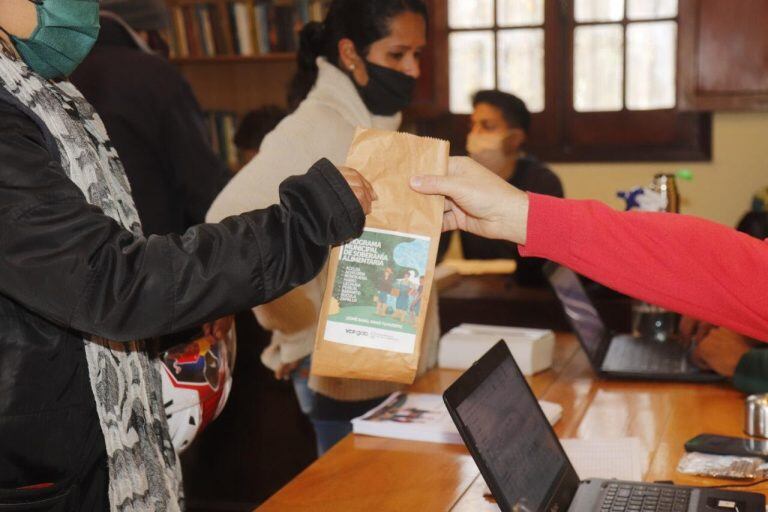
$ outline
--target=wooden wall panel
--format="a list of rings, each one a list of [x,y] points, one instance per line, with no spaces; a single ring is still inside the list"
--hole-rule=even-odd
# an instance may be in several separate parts
[[[681,107],[688,110],[768,110],[768,31],[765,24],[768,19],[768,2],[760,0],[680,0],[680,78],[679,82]]]

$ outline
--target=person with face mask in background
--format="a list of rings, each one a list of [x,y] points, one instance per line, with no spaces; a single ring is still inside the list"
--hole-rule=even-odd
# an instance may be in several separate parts
[[[0,509],[34,511],[108,510],[177,511],[185,507],[179,463],[169,437],[160,382],[161,361],[145,340],[183,330],[271,300],[314,277],[327,259],[329,247],[360,235],[375,192],[359,174],[350,169],[339,170],[326,160],[315,162],[307,173],[282,183],[278,205],[189,229],[184,235],[144,236],[122,165],[100,118],[67,78],[92,48],[99,31],[99,3],[94,0],[5,0],[0,3],[0,362]]]
[[[419,59],[426,42],[427,10],[423,0],[332,0],[324,23],[309,23],[301,30],[297,73],[290,87],[289,103],[295,110],[264,139],[260,153],[234,177],[213,204],[207,219],[211,221],[274,202],[278,183],[290,175],[295,167],[323,156],[336,163],[345,162],[356,127],[397,130],[401,121],[401,111],[409,105],[420,72]],[[273,303],[255,309],[255,313],[262,326],[273,332],[272,342],[262,355],[263,363],[273,370],[277,378],[292,378],[302,411],[310,418],[316,434],[318,453],[322,454],[351,431],[351,420],[377,405],[387,396],[402,387],[393,383],[309,376],[309,355],[312,351],[326,276],[324,272],[311,282]],[[439,328],[436,296],[433,292],[428,303],[420,368],[422,372],[435,363]]]
[[[496,90],[484,90],[476,93],[473,98],[473,111],[471,115],[471,130],[468,135],[466,148],[470,157],[518,189],[563,198],[563,188],[557,175],[535,157],[522,150],[529,133],[531,116],[524,102],[516,96]],[[544,260],[521,258],[516,246],[505,241],[486,239],[463,231],[460,236],[464,257],[468,259],[514,259],[519,264],[514,276],[517,283],[524,286],[544,286],[546,282],[541,270]]]

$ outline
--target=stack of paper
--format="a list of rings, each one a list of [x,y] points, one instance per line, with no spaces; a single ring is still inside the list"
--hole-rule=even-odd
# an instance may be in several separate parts
[[[629,481],[643,481],[649,465],[649,453],[639,438],[631,437],[606,440],[602,439],[563,439],[559,441],[574,468],[580,480],[592,478],[613,479]],[[492,495],[490,490],[486,484],[483,490],[483,495]]]
[[[648,469],[649,459],[649,453],[639,438],[631,437],[615,439],[562,439],[561,443],[580,479],[596,478],[613,479],[632,481],[642,481]]]
[[[511,259],[476,260],[458,259],[447,259],[442,262],[441,266],[449,267],[454,269],[461,275],[511,274],[515,272],[517,265],[516,261]]]
[[[438,367],[452,369],[467,369],[501,339],[505,341],[517,363],[524,375],[531,375],[551,367],[555,340],[554,333],[550,330],[474,324],[461,324],[448,332],[441,338],[438,359]]]
[[[441,395],[397,392],[389,396],[382,404],[360,417],[352,420],[353,432],[359,434],[409,440],[456,444],[464,444],[445,406]],[[550,424],[556,423],[562,415],[562,407],[555,403],[540,401],[541,406]]]

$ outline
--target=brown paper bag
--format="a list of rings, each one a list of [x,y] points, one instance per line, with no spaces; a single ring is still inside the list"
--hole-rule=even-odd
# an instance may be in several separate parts
[[[408,183],[411,176],[421,174],[447,174],[449,144],[445,141],[386,131],[358,129],[349,152],[346,165],[360,171],[373,185],[379,198],[374,204],[361,237],[331,251],[327,285],[320,314],[311,371],[315,375],[408,383],[412,383],[417,372],[425,318],[431,290],[445,201],[439,196],[425,196],[412,191]]]

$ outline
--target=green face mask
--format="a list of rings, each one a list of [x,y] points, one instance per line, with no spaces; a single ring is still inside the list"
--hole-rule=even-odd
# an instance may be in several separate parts
[[[99,30],[99,7],[98,0],[29,0],[36,4],[38,22],[37,27],[29,38],[10,37],[22,58],[31,69],[45,78],[50,79],[65,77],[72,73],[88,54],[96,41]]]

